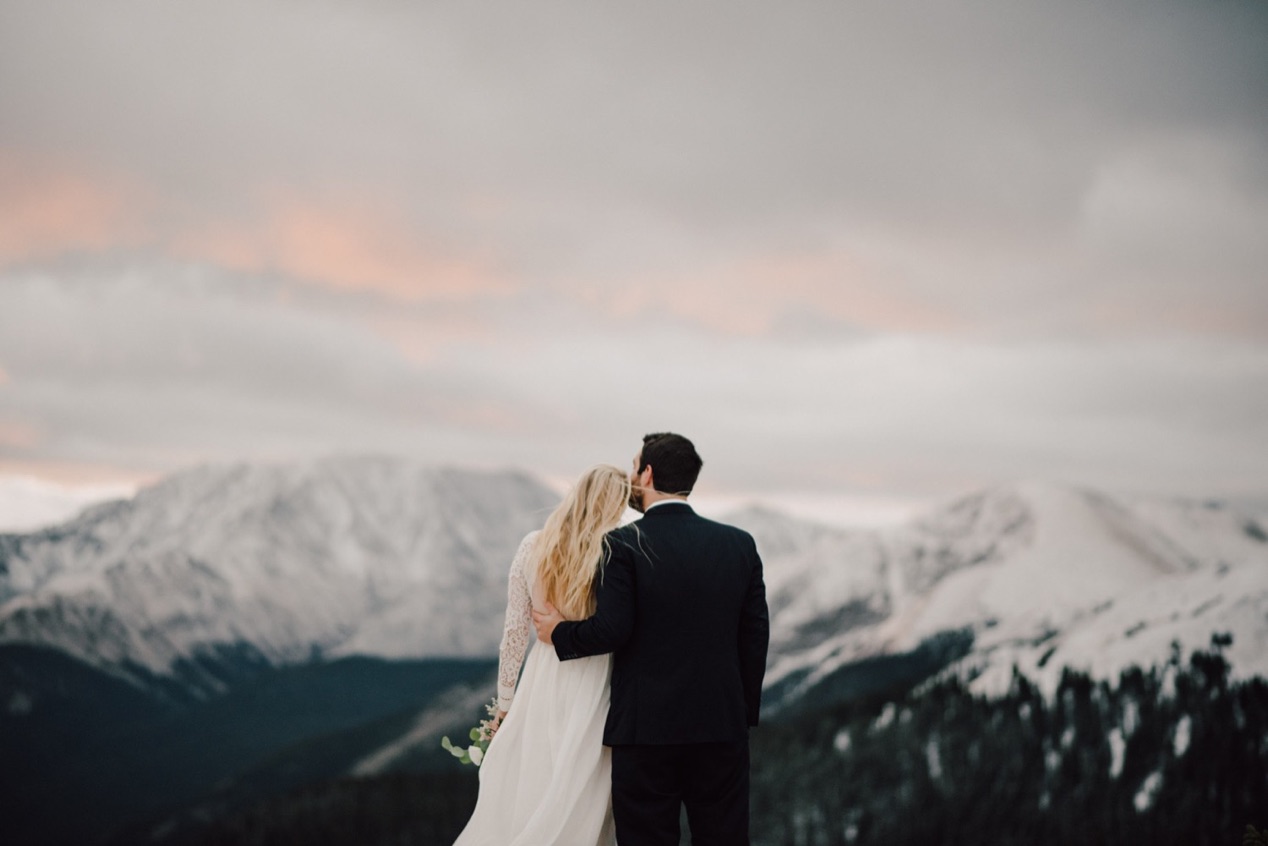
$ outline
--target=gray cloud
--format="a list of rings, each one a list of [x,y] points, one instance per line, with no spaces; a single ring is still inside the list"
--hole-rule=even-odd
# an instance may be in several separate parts
[[[596,460],[623,464],[644,430],[679,429],[696,437],[708,461],[713,490],[856,490],[928,494],[1025,476],[1059,477],[1131,489],[1241,493],[1258,490],[1268,466],[1261,442],[1268,401],[1254,386],[1268,383],[1268,351],[1257,345],[1222,341],[1004,342],[876,334],[786,342],[702,335],[687,323],[648,332],[640,323],[600,325],[563,305],[527,326],[514,306],[479,307],[489,331],[452,339],[433,360],[416,361],[376,332],[355,295],[288,298],[260,282],[197,268],[168,267],[161,274],[131,268],[83,275],[11,274],[0,280],[0,356],[10,380],[0,388],[0,418],[31,424],[40,434],[39,442],[10,454],[29,460],[73,460],[163,470],[208,457],[292,458],[335,450],[392,450],[437,460],[518,465],[566,478]],[[419,308],[417,331],[427,331],[426,309]]]
[[[0,0],[0,183],[65,170],[129,187],[125,205],[140,232],[106,250],[69,243],[73,256],[0,256],[1,415],[42,433],[23,460],[104,461],[153,471],[207,455],[281,455],[337,448],[387,448],[436,458],[521,463],[564,477],[593,460],[623,461],[642,430],[677,426],[699,438],[718,486],[933,491],[1021,475],[1075,475],[1114,486],[1237,492],[1263,485],[1268,302],[1268,109],[1268,6],[1256,2],[851,4],[822,2],[601,5],[577,3],[60,3],[54,6]],[[304,271],[270,261],[278,208],[325,209],[478,273],[469,290],[349,289],[312,276],[335,259],[319,254]],[[229,246],[191,255],[188,240],[227,233]],[[5,220],[41,219],[0,195]],[[224,257],[260,238],[237,266]]]
[[[144,176],[179,209],[246,214],[262,184],[311,191],[361,189],[398,198],[426,231],[470,245],[494,243],[518,267],[545,275],[604,272],[617,259],[658,270],[753,243],[795,249],[837,239],[859,221],[911,238],[928,229],[999,250],[1008,241],[1052,246],[1085,224],[1085,206],[1107,169],[1128,166],[1158,145],[1193,139],[1209,148],[1190,155],[1181,189],[1215,183],[1261,219],[1268,186],[1268,83],[1261,72],[1268,16],[1261,3],[1070,3],[836,4],[643,4],[615,9],[575,3],[374,4],[132,3],[49,6],[5,3],[0,81],[5,144],[51,146]],[[475,198],[504,204],[493,220],[466,212]],[[1174,244],[1164,224],[1149,234],[1153,244]],[[1241,240],[1234,261],[1264,256]]]
[[[200,456],[280,456],[343,448],[443,451],[447,439],[464,441],[473,425],[497,435],[500,417],[533,418],[509,393],[487,395],[450,373],[412,366],[391,343],[346,317],[357,312],[355,298],[345,298],[342,309],[321,310],[287,301],[282,289],[263,280],[234,277],[210,268],[169,265],[124,268],[11,273],[0,282],[0,358],[8,378],[0,388],[0,414],[38,431],[40,440],[22,453],[28,460],[74,459],[161,470]]]

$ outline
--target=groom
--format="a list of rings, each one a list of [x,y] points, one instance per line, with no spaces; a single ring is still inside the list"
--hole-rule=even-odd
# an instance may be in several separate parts
[[[691,442],[680,434],[648,434],[633,464],[631,505],[645,517],[608,534],[610,551],[602,565],[595,615],[580,622],[565,621],[552,606],[533,616],[540,640],[554,646],[560,661],[613,652],[611,702],[603,742],[612,749],[612,797],[617,839],[621,846],[678,845],[680,806],[685,805],[694,845],[749,843],[749,727],[757,724],[769,635],[762,564],[751,536],[742,530],[701,518],[687,502],[703,463]]]

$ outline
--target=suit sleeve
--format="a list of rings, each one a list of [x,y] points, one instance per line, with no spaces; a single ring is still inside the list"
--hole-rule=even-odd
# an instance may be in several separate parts
[[[748,722],[750,726],[758,725],[762,687],[765,672],[769,640],[769,617],[763,577],[763,566],[755,545],[750,538],[752,565],[749,582],[742,609],[738,637],[738,646]]]
[[[602,568],[594,616],[582,621],[566,621],[557,625],[551,637],[558,657],[561,661],[614,652],[628,640],[633,630],[635,611],[634,566],[631,553],[621,542],[612,542],[610,555]]]

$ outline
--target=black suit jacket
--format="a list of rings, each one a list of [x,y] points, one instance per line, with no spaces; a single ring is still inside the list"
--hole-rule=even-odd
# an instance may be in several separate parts
[[[609,552],[600,568],[595,615],[584,621],[559,623],[551,637],[560,660],[613,652],[611,703],[604,734],[604,745],[650,745],[732,741],[746,737],[748,727],[757,725],[769,637],[769,623],[761,561],[752,537],[743,530],[699,517],[688,504],[673,502],[652,507],[640,520],[609,533]]]

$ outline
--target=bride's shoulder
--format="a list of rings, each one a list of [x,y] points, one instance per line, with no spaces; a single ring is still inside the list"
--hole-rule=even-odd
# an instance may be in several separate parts
[[[541,533],[541,529],[534,529],[526,534],[522,539],[518,547],[517,555],[522,555],[530,551],[537,538]]]
[[[536,538],[540,530],[535,530],[524,536],[511,559],[510,567],[512,574],[527,571],[531,566],[530,562]]]

